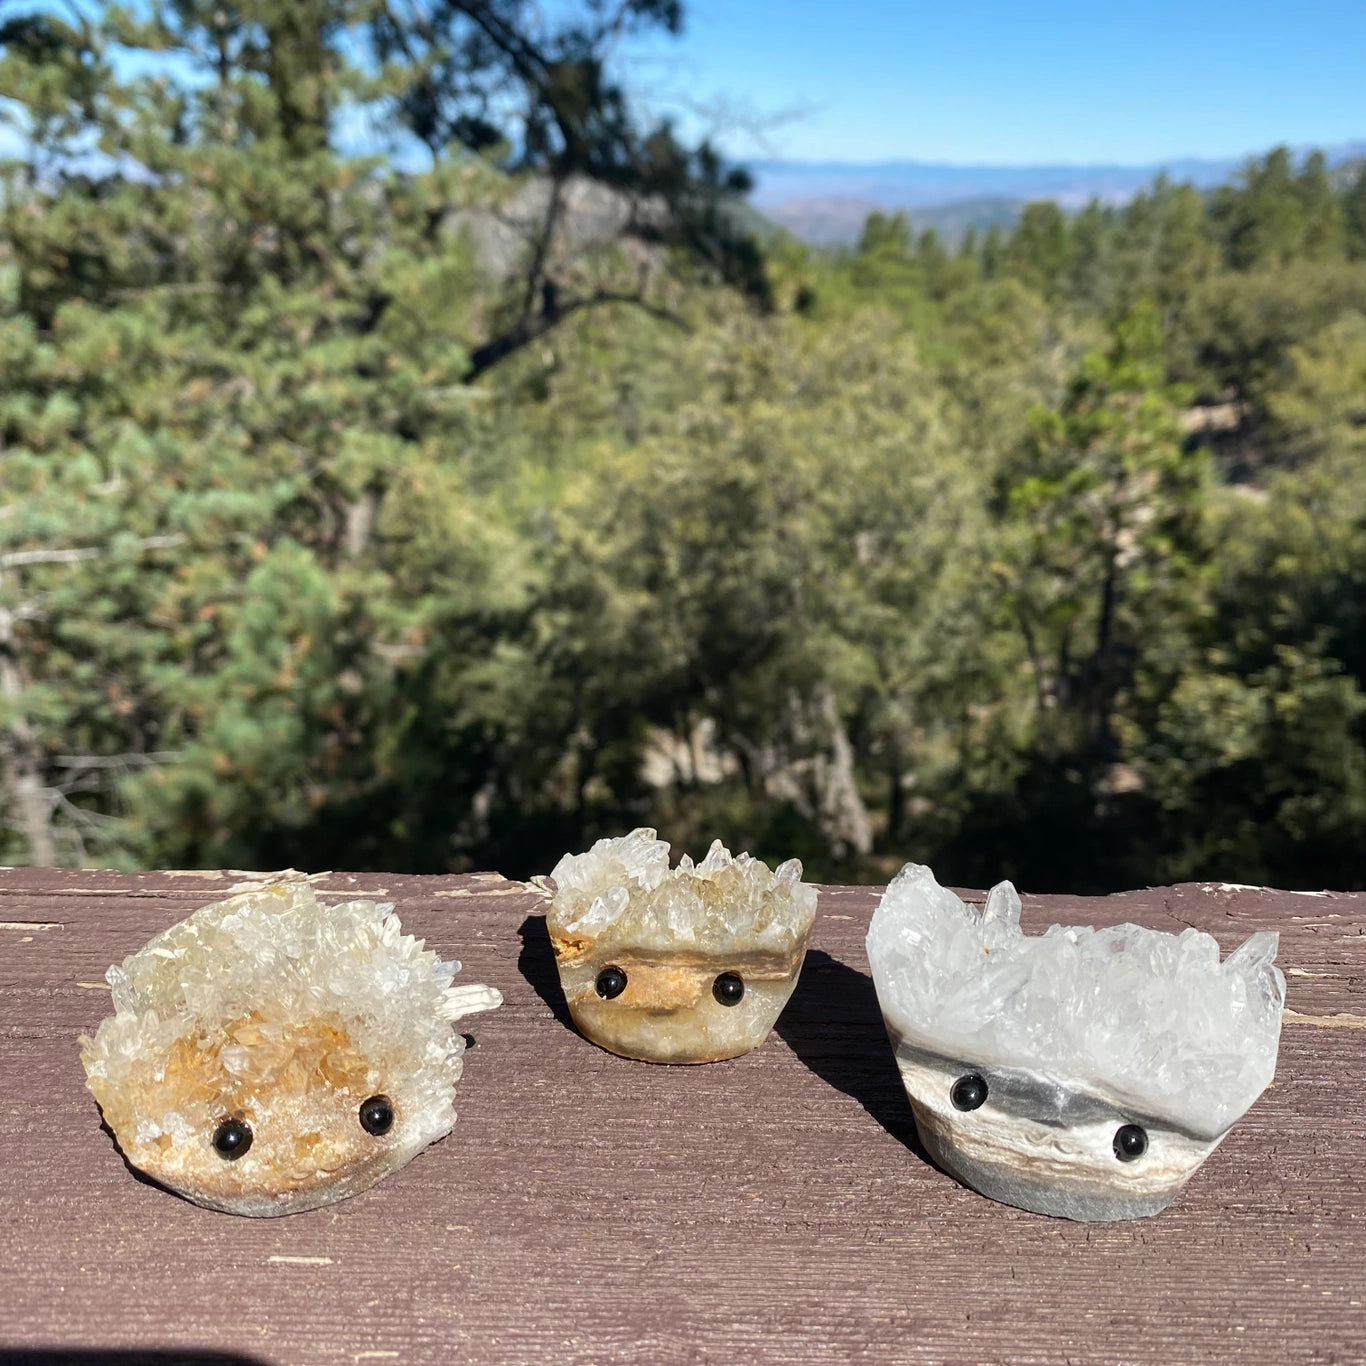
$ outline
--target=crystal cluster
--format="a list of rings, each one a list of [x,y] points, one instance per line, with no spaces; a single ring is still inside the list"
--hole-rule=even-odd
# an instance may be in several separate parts
[[[717,840],[700,864],[685,856],[670,870],[669,845],[645,828],[624,837],[597,842],[588,853],[563,857],[550,875],[554,890],[546,921],[567,1000],[576,1025],[593,1041],[624,1056],[663,1062],[702,1062],[737,1056],[762,1043],[795,987],[814,919],[817,892],[801,882],[801,864],[791,859],[775,871],[744,853],[734,857]]]
[[[464,1041],[453,1025],[462,1016],[501,1005],[500,993],[483,985],[453,986],[459,963],[444,962],[402,929],[392,907],[364,900],[324,906],[306,882],[274,882],[206,907],[170,928],[107,973],[115,1011],[82,1046],[89,1086],[128,1160],[162,1184],[209,1208],[249,1215],[285,1214],[316,1207],[364,1190],[452,1129],[454,1085],[462,1073]]]
[[[1273,1079],[1284,994],[1275,933],[1256,934],[1221,963],[1215,939],[1191,928],[1177,936],[1132,925],[1101,929],[1054,926],[1041,936],[1025,936],[1019,925],[1020,901],[1009,882],[996,886],[980,912],[938,885],[929,869],[909,864],[889,886],[871,923],[867,947],[881,1006],[925,1144],[943,1165],[986,1193],[1028,1208],[1088,1219],[1152,1213],[1168,1204],[1185,1180]]]

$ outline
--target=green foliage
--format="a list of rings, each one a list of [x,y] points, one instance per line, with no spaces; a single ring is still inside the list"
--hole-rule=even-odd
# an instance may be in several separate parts
[[[1044,749],[1113,760],[1119,755],[1112,719],[1122,694],[1133,692],[1136,671],[1157,657],[1173,624],[1190,617],[1193,593],[1205,556],[1201,532],[1205,461],[1181,448],[1176,395],[1163,389],[1158,321],[1151,307],[1137,309],[1118,323],[1110,350],[1087,356],[1060,409],[1038,411],[1022,456],[1004,468],[1003,517],[1010,541],[1003,568],[1002,609],[1018,622],[1040,708],[1039,730]]]
[[[1273,392],[1288,380],[1293,350],[1308,343],[1347,312],[1366,310],[1366,263],[1297,261],[1281,268],[1240,273],[1225,272],[1207,276],[1187,295],[1171,328],[1169,355],[1173,371],[1195,383],[1207,398],[1231,397],[1250,407],[1258,421],[1264,416]]]
[[[1356,167],[1355,175],[1343,197],[1344,242],[1347,254],[1353,260],[1366,259],[1366,163],[1359,162]]]
[[[1004,253],[1005,269],[1045,297],[1051,297],[1061,285],[1068,263],[1068,226],[1061,209],[1051,201],[1037,201],[1025,205],[1019,222]]]
[[[1223,240],[1226,259],[1233,269],[1245,270],[1264,265],[1281,265],[1297,259],[1319,260],[1340,258],[1344,247],[1344,208],[1331,186],[1322,153],[1313,153],[1296,173],[1286,148],[1277,148],[1262,161],[1250,164],[1240,185],[1225,187],[1216,193],[1212,216]]]
[[[713,153],[637,123],[612,56],[617,37],[679,26],[674,0],[536,11],[514,0],[398,9],[339,0],[177,3],[105,13],[102,27],[43,9],[0,27],[0,87],[29,151],[5,169],[0,221],[0,855],[11,861],[545,871],[563,850],[648,822],[697,853],[715,836],[832,878],[880,877],[913,856],[962,884],[1014,876],[1033,888],[1091,890],[1184,877],[1366,886],[1366,198],[1366,176],[1274,151],[1212,197],[1162,179],[1125,206],[1038,204],[955,253],[901,214],[871,214],[857,251],[826,257],[779,236],[761,253],[727,200],[743,183]],[[344,152],[338,128],[383,113],[430,154],[421,174]],[[139,76],[116,79],[110,44],[140,50]]]

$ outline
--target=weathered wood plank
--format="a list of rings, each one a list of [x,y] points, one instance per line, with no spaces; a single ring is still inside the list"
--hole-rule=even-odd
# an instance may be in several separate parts
[[[1366,899],[1188,885],[1103,898],[1027,897],[1025,923],[1037,930],[1054,920],[1209,928],[1227,950],[1256,928],[1279,928],[1291,1004],[1277,1081],[1164,1215],[1135,1223],[1081,1226],[992,1205],[924,1162],[879,1019],[861,942],[877,889],[827,889],[802,984],[767,1045],[743,1059],[691,1069],[626,1062],[594,1048],[568,1028],[536,895],[501,879],[331,875],[316,883],[324,894],[380,894],[398,904],[405,926],[506,994],[504,1009],[475,1019],[455,1134],[370,1192],[332,1208],[255,1222],[203,1211],[134,1178],[118,1155],[85,1088],[75,1039],[107,1013],[104,968],[242,877],[10,870],[0,877],[0,1342],[31,1366],[48,1349],[166,1349],[165,1361],[308,1363],[346,1361],[553,1363],[849,1362],[1356,1363],[1366,1359],[1366,1205],[1361,1163],[1366,1121]]]

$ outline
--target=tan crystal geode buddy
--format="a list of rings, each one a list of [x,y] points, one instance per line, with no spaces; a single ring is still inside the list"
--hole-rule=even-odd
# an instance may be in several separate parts
[[[212,1209],[251,1216],[279,1215],[315,1208],[365,1190],[453,1128],[452,1101],[466,1043],[453,1024],[467,1014],[500,1006],[501,994],[486,985],[452,986],[459,964],[444,962],[401,928],[392,906],[361,900],[323,906],[308,883],[275,882],[202,908],[108,971],[115,1012],[81,1045],[89,1086],[128,1161],[171,1190]]]
[[[699,865],[685,855],[676,869],[669,869],[669,845],[647,828],[618,839],[598,841],[588,853],[562,857],[551,875],[554,887],[546,922],[574,1024],[592,1041],[621,1056],[664,1063],[698,1063],[736,1057],[764,1041],[795,987],[814,922],[816,891],[801,882],[801,864],[794,858],[773,871],[744,852],[734,858],[717,840]]]

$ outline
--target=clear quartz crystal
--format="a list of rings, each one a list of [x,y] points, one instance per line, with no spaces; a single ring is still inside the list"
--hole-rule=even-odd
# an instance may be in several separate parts
[[[1054,925],[1043,936],[1025,936],[1019,925],[1020,901],[1009,882],[994,887],[980,912],[937,884],[929,868],[908,864],[888,888],[870,926],[866,945],[885,1018],[894,1035],[926,1053],[1039,1074],[1211,1139],[1225,1132],[1273,1079],[1286,984],[1274,961],[1278,935],[1258,932],[1221,963],[1215,939],[1193,928],[1176,935],[1130,924],[1100,929]]]
[[[801,883],[801,862],[789,859],[774,871],[745,852],[734,857],[717,839],[705,858],[696,865],[686,853],[671,873],[669,866],[670,845],[658,839],[654,830],[641,828],[624,837],[597,841],[587,853],[562,857],[551,875],[556,889],[548,917],[551,928],[567,935],[665,950],[692,948],[708,952],[762,949],[785,951],[809,934],[816,903],[816,890]]]

